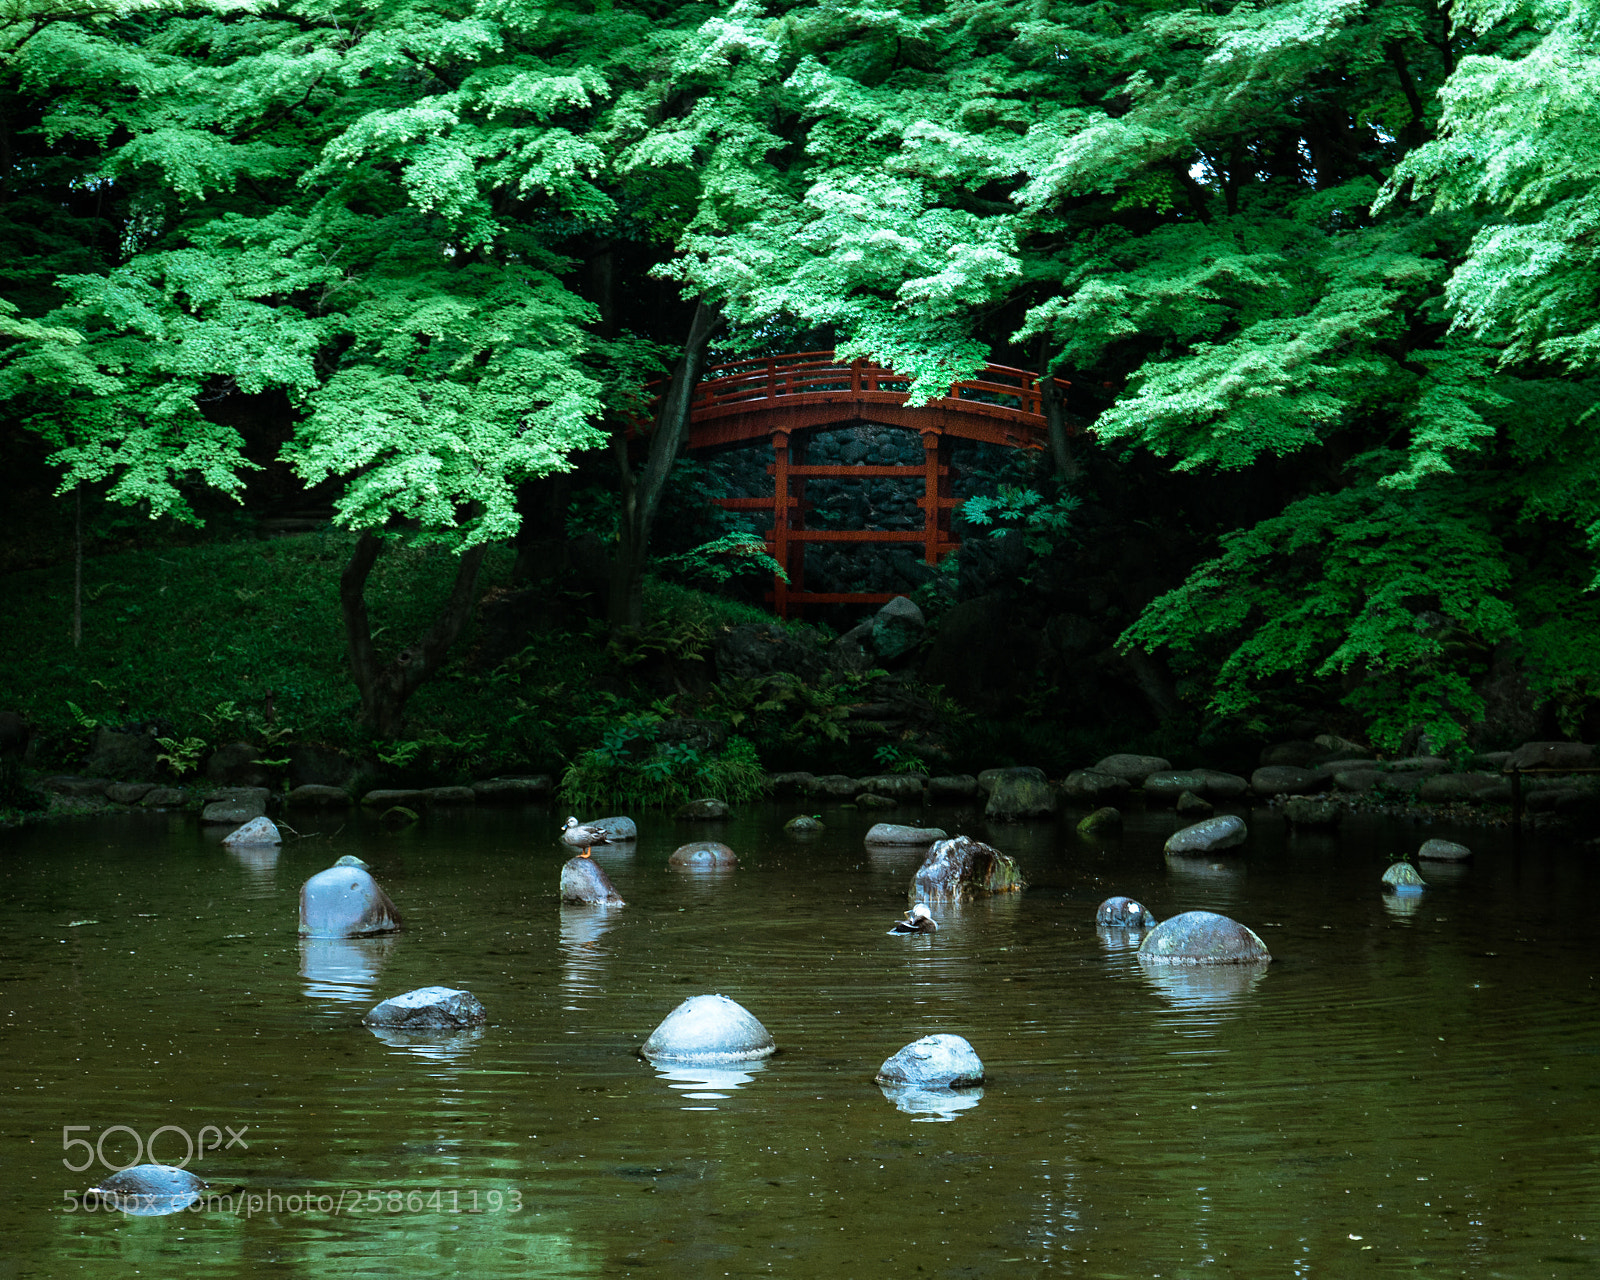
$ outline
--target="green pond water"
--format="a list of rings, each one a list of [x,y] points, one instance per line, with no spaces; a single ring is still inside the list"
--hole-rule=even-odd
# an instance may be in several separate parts
[[[771,804],[714,826],[643,817],[638,845],[594,852],[629,905],[609,912],[558,904],[558,813],[542,808],[437,813],[400,833],[351,817],[291,817],[301,834],[275,852],[232,853],[187,817],[125,814],[0,835],[0,1110],[7,1194],[0,1206],[0,1276],[938,1276],[1600,1276],[1600,1017],[1593,853],[1500,832],[1352,821],[1337,837],[1290,835],[1268,810],[1245,810],[1252,841],[1238,856],[1167,862],[1171,814],[1134,813],[1120,838],[1088,843],[1067,822],[989,828],[974,810],[929,809],[929,821],[988,840],[1020,861],[1027,892],[941,910],[935,936],[890,937],[921,852],[866,850],[867,813],[826,809],[827,834],[801,843],[780,830],[794,810]],[[1224,912],[1261,933],[1276,958],[1265,970],[1146,970],[1125,935],[1093,927],[1094,906],[1113,892],[1141,897],[1161,917],[1197,907]],[[742,1070],[660,1070],[635,1049],[683,998],[711,991],[734,997],[770,1029],[781,1053]],[[407,919],[402,935],[354,942],[302,941],[296,934],[299,884],[344,853],[364,857]],[[245,1191],[204,1211],[145,1218],[75,1207],[74,1194],[137,1157],[181,1161],[190,1141],[209,1148],[189,1166],[215,1187]],[[952,1100],[897,1105],[872,1079],[885,1057],[933,1031],[964,1035],[986,1063],[985,1088]],[[407,1041],[360,1024],[377,1000],[431,983],[470,988],[489,1009],[488,1027],[456,1039]],[[1423,867],[1431,888],[1411,901],[1384,894],[1380,872],[1431,834],[1461,839],[1478,852],[1467,867]],[[668,869],[673,848],[712,835],[738,850],[739,869],[711,876]]]

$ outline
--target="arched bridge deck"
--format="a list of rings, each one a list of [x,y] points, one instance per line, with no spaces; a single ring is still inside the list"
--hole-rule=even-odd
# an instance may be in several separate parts
[[[908,406],[909,378],[865,361],[838,363],[830,350],[744,360],[710,368],[697,386],[691,406],[688,448],[692,451],[767,439],[771,442],[773,491],[768,497],[720,499],[726,509],[771,511],[772,526],[765,534],[768,550],[789,574],[789,583],[776,577],[769,597],[778,616],[787,616],[808,604],[886,602],[893,593],[808,592],[804,585],[804,547],[810,543],[900,543],[920,546],[924,562],[932,566],[960,545],[950,534],[950,511],[959,503],[951,494],[947,439],[960,438],[1016,448],[1047,449],[1048,431],[1037,377],[1028,371],[989,363],[976,378],[952,383],[947,393],[920,406]],[[922,530],[827,530],[805,528],[807,479],[878,478],[923,479]],[[905,428],[921,434],[924,450],[923,466],[859,465],[809,465],[796,455],[795,433],[863,421]]]

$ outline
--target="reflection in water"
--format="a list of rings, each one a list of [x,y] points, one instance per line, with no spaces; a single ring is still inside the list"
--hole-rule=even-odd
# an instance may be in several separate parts
[[[278,845],[233,847],[222,846],[227,853],[245,872],[245,896],[253,898],[276,896],[276,870],[280,849]]]
[[[751,1081],[755,1073],[764,1070],[766,1064],[759,1059],[736,1064],[667,1066],[659,1063],[655,1065],[658,1078],[667,1082],[670,1088],[684,1091],[684,1098],[705,1102],[727,1099],[730,1095],[720,1090],[735,1090]],[[719,1109],[715,1105],[686,1106],[683,1110],[713,1111]]]
[[[570,1012],[583,1007],[571,1002],[584,999],[598,999],[605,995],[606,962],[610,951],[600,943],[601,937],[622,918],[615,907],[563,905],[560,912],[559,943],[564,961],[562,972],[562,993],[567,1002],[562,1007]]]
[[[981,1087],[961,1089],[904,1084],[900,1085],[880,1085],[883,1094],[900,1111],[915,1116],[915,1122],[947,1122],[955,1120],[959,1112],[977,1106],[984,1092]]]
[[[1191,856],[1185,855],[1166,855],[1165,860],[1169,874],[1187,893],[1198,896],[1183,909],[1221,909],[1232,905],[1239,899],[1244,887],[1246,864],[1241,858],[1222,858],[1212,855]]]
[[[1141,928],[1125,927],[1097,926],[1096,931],[1104,947],[1111,952],[1137,952],[1146,932]]]
[[[398,935],[390,935],[361,938],[300,938],[301,975],[305,980],[304,993],[307,997],[353,1002],[373,1001],[378,977],[399,941]]]
[[[1149,962],[1140,964],[1140,969],[1158,992],[1180,1010],[1215,1009],[1237,1003],[1250,994],[1267,971],[1267,964],[1172,964]]]
[[[1384,907],[1390,916],[1400,921],[1409,923],[1416,917],[1424,898],[1424,892],[1420,886],[1405,886],[1409,892],[1386,892],[1383,896]]]
[[[375,1037],[399,1053],[414,1055],[431,1061],[452,1062],[461,1057],[482,1039],[485,1028],[479,1027],[450,1031],[425,1032],[373,1026],[368,1028]]]

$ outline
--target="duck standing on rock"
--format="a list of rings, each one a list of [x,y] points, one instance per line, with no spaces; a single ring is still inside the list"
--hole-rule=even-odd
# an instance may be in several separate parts
[[[888,932],[894,934],[930,933],[936,931],[938,926],[926,904],[919,902],[906,911],[904,919],[897,921]]]
[[[611,844],[612,838],[611,833],[602,826],[580,824],[576,816],[569,816],[562,829],[561,837],[567,844],[583,846],[583,852],[578,856],[587,858],[591,856],[592,846]]]

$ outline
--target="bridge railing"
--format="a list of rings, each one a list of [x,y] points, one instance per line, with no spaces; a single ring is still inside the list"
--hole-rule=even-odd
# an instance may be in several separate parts
[[[853,400],[901,404],[910,391],[911,378],[863,359],[845,363],[835,360],[831,350],[745,359],[707,368],[691,400],[691,418],[703,420],[731,413],[744,413],[764,402],[807,400]],[[952,382],[945,395],[934,400],[956,400],[983,406],[982,414],[1043,422],[1043,407],[1036,375],[1029,371],[990,363],[975,378]]]

